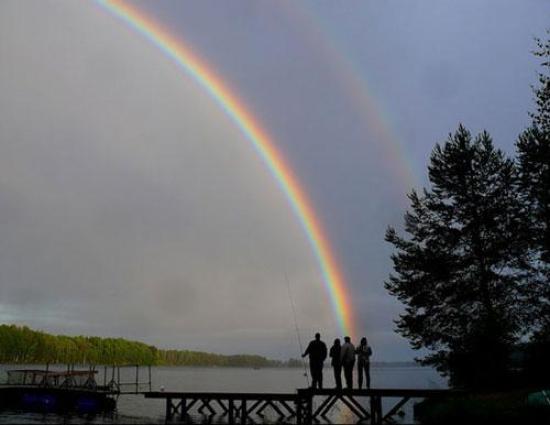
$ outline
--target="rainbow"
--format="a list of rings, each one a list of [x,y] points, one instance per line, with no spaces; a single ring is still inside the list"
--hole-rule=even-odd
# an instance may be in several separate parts
[[[322,272],[324,284],[329,295],[333,309],[342,333],[354,336],[354,324],[352,307],[343,274],[336,260],[328,240],[309,200],[295,175],[266,132],[261,127],[257,119],[250,113],[239,99],[202,59],[192,52],[191,48],[182,41],[171,36],[160,26],[135,7],[123,0],[95,0],[98,4],[126,23],[156,46],[199,84],[217,103],[251,143],[271,173],[286,197],[294,213],[302,226]]]

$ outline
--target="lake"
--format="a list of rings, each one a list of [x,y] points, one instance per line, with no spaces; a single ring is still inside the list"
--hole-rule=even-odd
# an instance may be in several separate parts
[[[303,369],[293,368],[265,368],[261,369],[243,368],[160,367],[153,367],[152,372],[152,391],[158,391],[162,386],[167,391],[209,391],[232,392],[294,392],[296,388],[305,388],[307,384]],[[124,395],[119,398],[116,413],[106,415],[87,416],[83,415],[61,416],[50,414],[19,413],[7,411],[0,412],[0,424],[19,423],[35,424],[42,423],[61,423],[127,424],[164,423],[165,402],[161,400],[150,400],[138,395]],[[397,366],[386,365],[371,367],[372,388],[426,388],[435,389],[447,387],[446,381],[434,369],[412,366]],[[334,406],[332,420],[341,423],[354,423],[353,417],[345,407]],[[412,412],[412,403],[408,403],[403,409],[404,416],[399,419],[401,423],[413,423]],[[327,368],[324,372],[324,387],[329,388],[334,387],[334,380],[332,376],[332,370]],[[0,366],[0,380],[5,376],[6,366]],[[133,371],[128,370],[127,382],[134,378]],[[202,422],[202,416],[197,414],[192,417],[197,422]],[[393,400],[387,400],[384,410],[388,409]],[[219,420],[215,418],[214,422],[223,422],[223,417]],[[98,381],[103,379],[100,374]],[[265,423],[270,423],[268,418]]]

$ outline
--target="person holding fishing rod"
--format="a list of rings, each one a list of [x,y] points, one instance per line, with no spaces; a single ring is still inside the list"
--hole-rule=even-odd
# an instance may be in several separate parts
[[[320,338],[320,333],[315,333],[315,339],[311,341],[302,356],[303,358],[309,355],[310,370],[312,379],[311,388],[316,388],[323,389],[323,363],[327,356],[327,346]]]

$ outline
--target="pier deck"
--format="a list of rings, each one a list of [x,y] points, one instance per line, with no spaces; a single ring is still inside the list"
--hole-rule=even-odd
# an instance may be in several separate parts
[[[339,403],[347,407],[355,416],[357,422],[365,422],[373,424],[394,423],[393,418],[410,399],[437,398],[446,398],[465,394],[460,390],[426,389],[387,389],[343,390],[325,389],[321,390],[309,389],[299,389],[294,393],[237,393],[215,392],[144,392],[145,398],[166,399],[166,421],[176,418],[184,422],[193,407],[200,414],[227,416],[227,423],[232,424],[237,423],[246,424],[255,417],[262,418],[266,409],[271,409],[278,417],[279,421],[294,422],[299,425],[317,422],[320,418],[327,419],[331,410]],[[395,404],[384,412],[382,406],[382,398],[397,399]],[[318,399],[319,403],[314,404],[314,399]]]

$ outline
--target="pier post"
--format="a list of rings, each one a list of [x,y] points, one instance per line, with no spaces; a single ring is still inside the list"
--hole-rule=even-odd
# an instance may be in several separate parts
[[[307,400],[306,420],[306,424],[312,424],[313,418],[313,395],[311,394],[309,394]]]
[[[187,412],[187,399],[183,398],[181,401],[180,406],[181,410],[180,419],[182,421],[186,418]]]
[[[369,398],[370,404],[371,424],[375,425],[377,422],[375,400],[375,396],[373,395],[372,394]]]
[[[166,401],[166,420],[171,420],[172,418],[172,400],[171,398],[167,398]]]
[[[245,425],[246,424],[247,414],[247,404],[246,399],[244,399],[242,400],[241,409],[241,424]]]
[[[229,424],[234,424],[234,413],[235,415],[234,409],[235,411],[234,401],[233,399],[229,399],[228,402],[228,418]]]
[[[376,404],[377,420],[379,424],[382,424],[383,420],[382,403],[382,397],[378,396],[377,396],[376,400]]]
[[[370,395],[370,408],[371,420],[371,424],[375,425],[382,424],[383,420],[382,403],[382,397],[378,395]]]
[[[296,401],[296,407],[297,423],[298,425],[307,424],[311,424],[313,420],[313,395],[310,389],[305,389],[303,390],[298,390]]]

